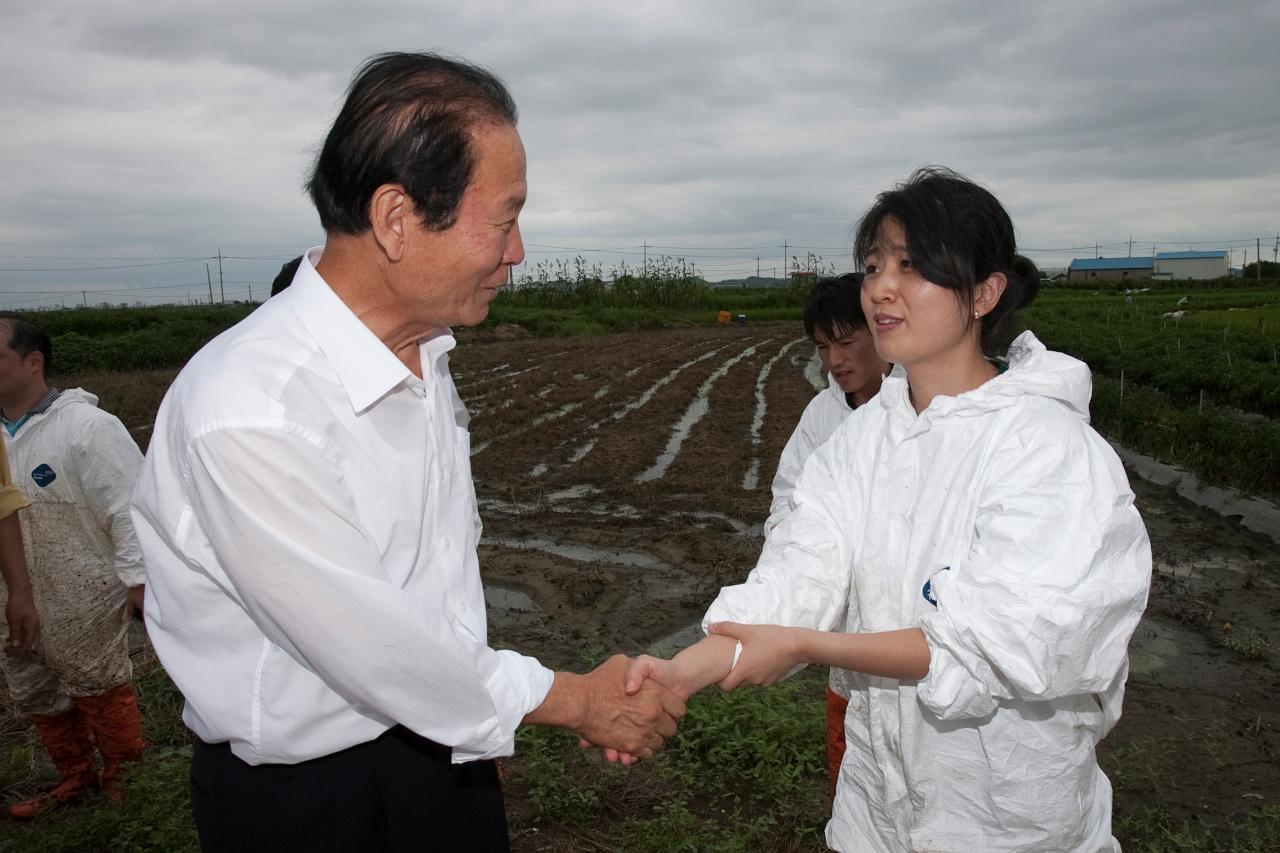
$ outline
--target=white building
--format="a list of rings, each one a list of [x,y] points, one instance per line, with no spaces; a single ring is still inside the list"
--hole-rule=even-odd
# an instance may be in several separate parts
[[[1224,250],[1208,251],[1162,252],[1155,255],[1151,277],[1158,279],[1211,279],[1227,277],[1230,273],[1228,253]]]

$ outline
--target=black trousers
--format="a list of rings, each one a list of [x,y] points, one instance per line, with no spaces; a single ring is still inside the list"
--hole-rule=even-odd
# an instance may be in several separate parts
[[[311,853],[408,853],[412,851],[507,851],[509,847],[503,802],[495,765],[490,761],[451,765],[451,750],[397,726],[377,739],[327,756],[294,765],[250,765],[233,755],[228,744],[195,744],[191,772],[193,813],[204,853],[279,853],[290,850]]]

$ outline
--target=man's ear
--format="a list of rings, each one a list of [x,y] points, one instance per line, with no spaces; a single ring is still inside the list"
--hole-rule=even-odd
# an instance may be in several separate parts
[[[369,203],[369,215],[373,237],[389,261],[397,262],[404,256],[414,223],[415,212],[414,205],[402,186],[398,184],[382,184],[374,191]]]
[[[40,374],[43,377],[45,373],[45,363],[44,354],[38,350],[32,350],[23,359],[24,364]]]
[[[990,313],[998,304],[1007,286],[1007,279],[1004,273],[997,272],[992,274],[978,285],[974,297],[974,307],[975,313],[984,316]]]

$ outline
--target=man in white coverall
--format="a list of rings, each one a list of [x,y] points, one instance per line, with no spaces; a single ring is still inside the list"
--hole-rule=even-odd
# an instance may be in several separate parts
[[[861,304],[861,273],[848,273],[837,277],[821,279],[815,283],[807,299],[803,315],[805,333],[814,343],[829,384],[810,401],[782,452],[772,484],[771,510],[765,525],[766,534],[791,512],[791,496],[806,459],[827,441],[849,414],[875,396],[891,366],[877,354]],[[848,683],[851,673],[832,667],[826,701],[826,740],[830,793],[834,792],[845,747],[844,718],[850,694]]]
[[[590,742],[645,757],[673,733],[684,703],[664,687],[625,695],[626,658],[617,656],[586,676],[551,671],[529,656],[488,647],[466,414],[449,373],[450,325],[478,325],[524,251],[517,222],[528,187],[514,104],[500,80],[482,69],[433,54],[377,55],[361,67],[320,151],[309,186],[325,232],[325,245],[306,252],[290,285],[199,352],[176,379],[160,409],[133,506],[149,574],[147,621],[159,658],[187,700],[183,718],[197,737],[192,766],[193,811],[204,851],[298,851],[503,850],[509,846],[494,757],[512,754],[517,726],[531,722],[568,728]]]
[[[54,790],[9,807],[14,817],[30,818],[54,805],[77,799],[101,786],[115,800],[121,797],[120,776],[123,765],[140,758],[144,745],[135,693],[129,682],[132,673],[126,634],[129,612],[142,605],[144,577],[140,554],[129,511],[129,501],[142,455],[120,420],[96,407],[98,398],[82,389],[50,389],[44,376],[53,355],[49,336],[18,314],[0,311],[0,415],[13,478],[32,504],[20,515],[26,554],[42,636],[31,653],[0,659],[10,694],[19,711],[28,713],[61,778]],[[95,764],[94,744],[104,763],[100,781]]]

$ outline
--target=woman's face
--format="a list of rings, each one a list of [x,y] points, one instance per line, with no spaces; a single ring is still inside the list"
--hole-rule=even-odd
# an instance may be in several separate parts
[[[908,253],[905,232],[896,220],[887,217],[881,225],[875,247],[864,260],[866,271],[860,296],[878,354],[886,361],[903,365],[909,372],[924,366],[944,368],[953,361],[966,366],[975,355],[980,358],[979,327],[956,292],[930,282],[917,271]]]

